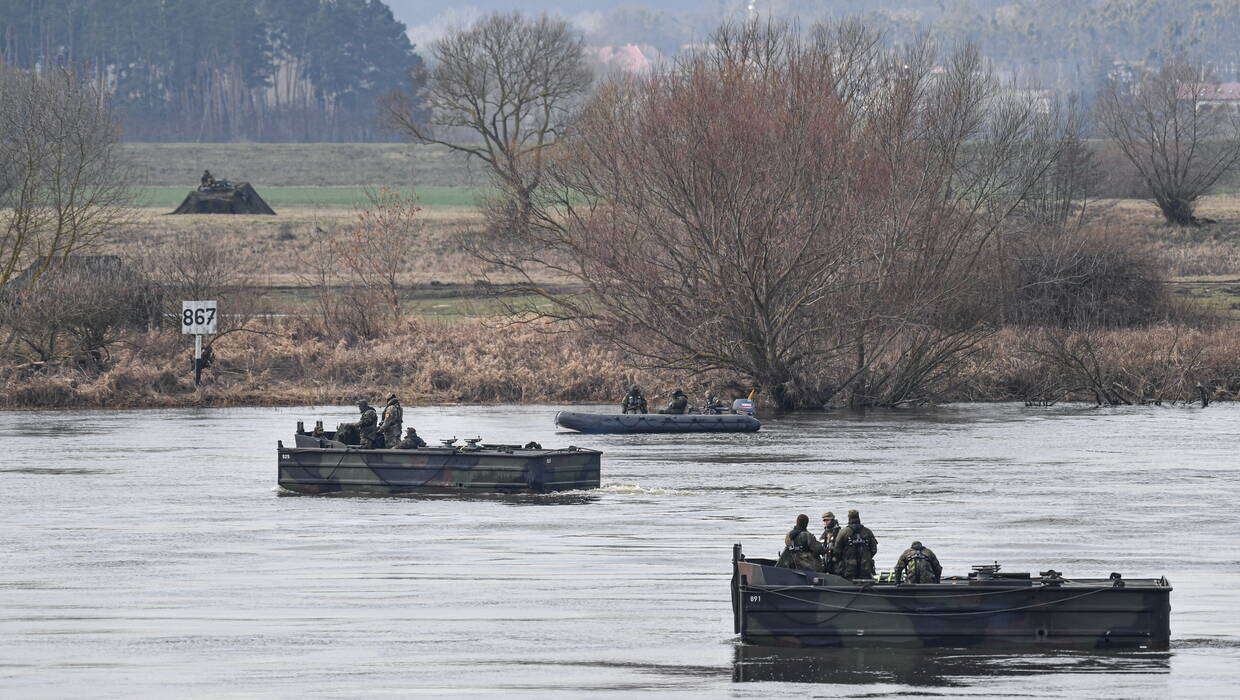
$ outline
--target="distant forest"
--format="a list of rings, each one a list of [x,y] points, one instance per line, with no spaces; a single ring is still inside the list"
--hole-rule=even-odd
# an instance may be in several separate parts
[[[376,97],[407,82],[421,59],[388,6],[378,0],[21,0],[0,3],[0,60],[24,68],[72,66],[85,78],[112,92],[124,122],[126,138],[132,141],[352,141],[391,140],[391,135],[375,127],[373,107]]]
[[[409,81],[411,70],[422,64],[404,26],[381,0],[10,0],[0,3],[0,60],[25,68],[72,64],[80,74],[112,92],[124,121],[127,141],[370,141],[394,138],[374,123],[374,98]],[[1121,64],[1158,64],[1175,54],[1207,63],[1224,80],[1240,80],[1240,0],[752,0],[687,0],[677,9],[656,9],[625,1],[610,10],[572,15],[591,46],[631,44],[653,47],[666,57],[703,40],[723,21],[743,21],[755,15],[797,20],[803,28],[820,19],[859,18],[883,32],[890,44],[899,46],[926,32],[944,41],[974,41],[1002,74],[1017,75],[1030,87],[1077,93],[1088,99]],[[443,0],[426,0],[422,22],[458,6]]]
[[[1117,63],[1159,63],[1176,54],[1213,65],[1222,79],[1240,78],[1240,0],[753,0],[753,13],[798,21],[804,28],[822,18],[856,17],[884,33],[890,44],[908,43],[925,32],[947,42],[974,41],[1001,71],[1015,73],[1039,87],[1091,94]],[[748,0],[731,0],[699,11],[656,10],[629,3],[590,17],[586,24],[588,41],[595,44],[647,43],[666,55],[685,43],[701,42],[721,20],[740,21],[751,15]]]

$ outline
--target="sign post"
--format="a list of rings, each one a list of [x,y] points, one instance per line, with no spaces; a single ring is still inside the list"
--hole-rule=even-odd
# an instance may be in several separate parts
[[[194,362],[194,376],[195,386],[200,386],[202,365],[203,347],[203,335],[217,333],[217,301],[182,301],[181,326],[182,334],[191,334],[195,336]]]

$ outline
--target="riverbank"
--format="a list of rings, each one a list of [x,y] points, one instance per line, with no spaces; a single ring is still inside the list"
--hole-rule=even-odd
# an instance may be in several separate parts
[[[725,396],[743,394],[748,388],[744,378],[720,373],[693,376],[670,371],[632,370],[633,359],[583,333],[546,333],[532,327],[471,318],[449,321],[411,317],[382,338],[353,344],[308,333],[295,321],[272,321],[257,333],[235,333],[214,342],[214,363],[205,370],[203,386],[193,387],[189,338],[169,330],[135,334],[114,349],[101,367],[83,363],[27,364],[0,368],[0,409],[205,407],[300,405],[347,405],[362,397],[375,401],[393,390],[409,404],[482,404],[613,403],[632,382],[644,385],[653,403],[663,402],[675,387],[696,399],[707,387]],[[1033,403],[1106,400],[1121,403],[1172,403],[1199,400],[1198,382],[1205,386],[1210,400],[1234,400],[1240,392],[1240,338],[1231,324],[1210,331],[1173,326],[1084,334],[1008,328],[988,338],[957,372],[935,388],[932,402],[979,401],[1023,401]]]

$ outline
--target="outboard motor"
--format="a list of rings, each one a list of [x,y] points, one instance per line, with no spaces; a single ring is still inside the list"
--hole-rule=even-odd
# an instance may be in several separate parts
[[[733,401],[732,405],[731,412],[735,414],[748,415],[753,416],[755,409],[754,401],[749,398],[738,398]]]

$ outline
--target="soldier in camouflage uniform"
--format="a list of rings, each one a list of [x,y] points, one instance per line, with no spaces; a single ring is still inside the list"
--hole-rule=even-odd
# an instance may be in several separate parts
[[[727,410],[728,406],[719,401],[718,397],[714,392],[707,390],[704,394],[703,414],[720,414]]]
[[[395,449],[415,449],[426,446],[426,442],[418,436],[416,429],[413,426],[406,429],[406,435],[400,442],[395,445]]]
[[[366,400],[359,400],[357,405],[361,413],[361,417],[358,422],[353,424],[358,430],[360,438],[359,445],[364,448],[370,448],[374,438],[378,431],[378,421],[377,414],[374,408],[370,406]]]
[[[676,389],[673,393],[670,401],[667,407],[659,411],[660,414],[687,414],[689,410],[688,396],[680,389]]]
[[[808,531],[808,515],[802,514],[797,517],[795,526],[785,537],[785,548],[780,557],[777,566],[801,570],[818,571],[823,571],[821,555],[828,550]]]
[[[897,584],[903,581],[910,583],[938,583],[942,572],[942,568],[935,554],[928,548],[924,547],[920,541],[914,541],[909,548],[900,555],[894,570],[894,579]]]
[[[396,395],[390,393],[383,411],[382,422],[379,427],[379,431],[385,436],[385,446],[391,448],[398,444],[401,438],[401,431],[403,419],[403,410]]]
[[[624,414],[644,414],[648,413],[648,405],[646,400],[639,385],[633,384],[622,401],[621,407]]]
[[[833,555],[836,574],[851,579],[872,578],[875,570],[873,558],[877,551],[877,541],[870,529],[861,524],[858,510],[850,510],[848,516],[849,520],[848,525],[842,528],[836,538],[833,548]]]
[[[821,540],[826,549],[826,552],[823,557],[824,565],[824,570],[828,573],[834,573],[835,565],[832,555],[834,544],[841,527],[831,511],[823,512],[822,520],[824,528]]]

